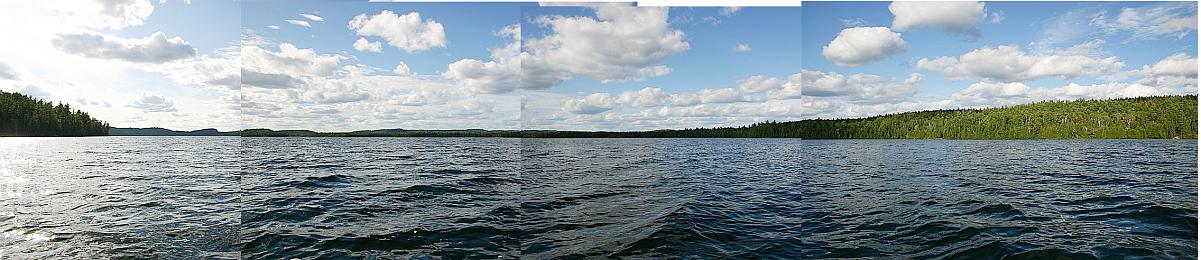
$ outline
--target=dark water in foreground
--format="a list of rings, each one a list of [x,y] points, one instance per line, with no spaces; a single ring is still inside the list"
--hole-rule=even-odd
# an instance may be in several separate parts
[[[1193,141],[1001,141],[721,139],[512,139],[490,138],[131,138],[0,138],[0,253],[5,258],[216,257],[258,259],[303,258],[513,258],[534,259],[591,257],[656,258],[679,256],[694,258],[962,258],[966,259],[1071,257],[1076,258],[1195,258],[1197,254],[1197,142]]]

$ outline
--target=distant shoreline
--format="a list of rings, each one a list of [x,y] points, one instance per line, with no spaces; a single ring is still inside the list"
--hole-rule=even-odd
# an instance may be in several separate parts
[[[838,119],[814,119],[786,122],[765,122],[739,127],[729,127],[635,131],[488,130],[482,129],[447,130],[424,130],[386,129],[345,132],[319,132],[308,130],[249,129],[226,132],[210,129],[190,131],[178,131],[161,128],[107,128],[107,136],[230,136],[253,137],[488,137],[511,138],[789,138],[812,139],[908,139],[931,140],[941,139],[962,140],[1087,140],[1114,139],[1197,140],[1197,95],[1111,99],[1102,100],[1048,101],[998,108],[938,110],[898,113],[862,118]],[[66,135],[50,132],[42,134],[25,131],[18,135],[4,134],[0,136],[104,136],[104,134]]]
[[[468,129],[464,130],[420,130],[388,129],[345,132],[319,132],[308,130],[249,129],[229,132],[221,132],[211,129],[184,132],[157,128],[112,128],[108,133],[113,136],[231,136],[254,137],[489,137],[512,138],[782,138],[827,139],[1008,140],[1101,140],[1105,139],[1128,140],[1134,139],[1165,140],[1181,139],[1195,140],[1197,136],[1197,95],[1113,99],[1105,100],[1051,101],[998,108],[920,111],[850,119],[815,119],[787,122],[763,122],[741,127],[731,127],[619,132],[611,131],[507,130]]]

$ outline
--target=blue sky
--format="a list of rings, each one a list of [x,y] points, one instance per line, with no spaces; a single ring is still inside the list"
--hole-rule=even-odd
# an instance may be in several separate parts
[[[301,48],[311,48],[320,53],[336,53],[344,51],[356,57],[356,62],[383,68],[395,66],[397,61],[405,61],[414,72],[425,74],[435,74],[446,70],[446,65],[463,58],[487,57],[489,49],[505,45],[506,39],[494,36],[493,33],[507,25],[517,24],[521,6],[530,4],[490,3],[466,4],[444,3],[377,3],[334,1],[296,1],[285,4],[275,1],[242,3],[242,27],[264,37],[280,42],[291,42]],[[416,12],[424,19],[432,19],[442,24],[446,29],[447,46],[420,52],[410,53],[401,49],[384,47],[381,53],[365,53],[354,50],[350,45],[360,37],[347,28],[347,22],[358,14],[377,14],[386,9],[401,14]],[[310,22],[312,29],[286,23],[286,19],[304,20]],[[302,13],[313,13],[324,18],[323,22],[311,21],[299,15]],[[280,26],[279,30],[266,28],[271,25]]]

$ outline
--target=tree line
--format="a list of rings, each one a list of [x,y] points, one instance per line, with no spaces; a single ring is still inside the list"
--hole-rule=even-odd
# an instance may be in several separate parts
[[[27,95],[0,91],[0,136],[100,136],[108,134],[109,124],[93,118],[83,111],[72,109],[68,104],[60,103],[56,104],[52,102],[40,100]]]
[[[822,139],[1197,139],[1197,95],[1128,98],[1100,100],[1046,101],[1009,107],[977,109],[958,109],[909,112],[861,118],[839,119],[815,119],[786,122],[765,122],[739,127],[698,128],[692,129],[621,132],[592,131],[516,130],[402,130],[398,129],[327,133],[300,130],[278,131],[266,129],[254,129],[239,131],[240,136],[278,137],[283,136],[338,137],[479,137],[552,138],[797,138]]]

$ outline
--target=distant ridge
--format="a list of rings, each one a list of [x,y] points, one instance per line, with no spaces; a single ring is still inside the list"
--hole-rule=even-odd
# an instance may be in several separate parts
[[[622,132],[533,130],[374,130],[324,133],[305,130],[278,131],[267,129],[240,130],[238,135],[250,137],[508,137],[531,138],[797,138],[820,139],[1197,139],[1197,95],[1128,98],[1101,100],[1047,101],[1008,107],[977,109],[956,109],[910,112],[851,119],[815,119],[786,122],[763,122],[741,127],[730,127]]]
[[[192,131],[176,131],[163,128],[154,127],[152,128],[109,128],[108,133],[111,136],[235,136],[238,134],[234,132],[221,132],[215,129],[204,129]]]
[[[518,130],[492,130],[476,129],[454,130],[422,130],[386,129],[345,132],[320,132],[305,130],[248,129],[230,132],[222,132],[212,129],[189,131],[176,131],[160,128],[110,128],[108,134],[118,136],[232,136],[255,137],[500,137],[523,138],[797,138],[820,139],[1197,139],[1197,95],[1110,99],[1102,100],[1048,101],[998,108],[941,110],[910,112],[851,119],[815,119],[786,122],[765,122],[739,127],[730,127],[620,132],[596,131]]]

